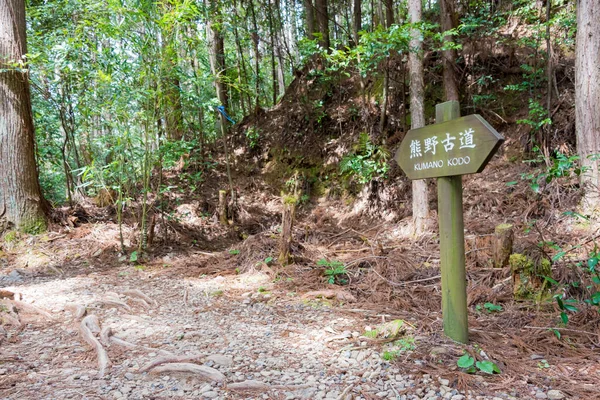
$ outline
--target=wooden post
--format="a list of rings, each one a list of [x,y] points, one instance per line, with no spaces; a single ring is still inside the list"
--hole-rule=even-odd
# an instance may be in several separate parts
[[[438,177],[438,212],[440,236],[440,248],[443,326],[445,334],[453,340],[463,343],[468,343],[468,323],[464,237],[463,207],[462,198],[462,176]],[[460,114],[459,102],[455,101],[449,101],[436,105],[436,124],[458,118]]]
[[[284,266],[289,263],[291,245],[293,237],[293,232],[292,232],[294,221],[297,198],[293,195],[282,195],[283,208],[282,219],[282,229],[280,241],[280,249],[278,259],[279,263]]]
[[[495,235],[492,243],[493,263],[495,268],[501,268],[506,267],[509,263],[509,258],[512,252],[514,237],[513,224],[501,224],[495,227]]]
[[[228,219],[227,216],[227,191],[225,190],[219,190],[218,209],[219,220],[221,225],[229,225]]]

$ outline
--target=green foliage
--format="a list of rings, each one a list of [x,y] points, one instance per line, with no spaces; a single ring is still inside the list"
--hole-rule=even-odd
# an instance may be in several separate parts
[[[483,306],[488,313],[499,312],[503,311],[503,307],[501,305],[497,305],[489,302],[486,302]],[[477,305],[476,307],[477,311],[481,311],[482,308],[481,305]]]
[[[236,249],[231,249],[228,251],[230,255],[236,255],[240,254],[240,250]]]
[[[357,144],[354,148],[352,153],[344,157],[340,164],[340,171],[343,176],[349,179],[354,179],[361,184],[365,184],[376,178],[385,178],[389,169],[388,160],[390,156],[388,152],[380,146],[374,145],[370,140],[369,136],[365,133],[361,133]]]
[[[471,374],[477,372],[477,370],[490,375],[495,373],[500,374],[501,372],[497,365],[492,362],[487,360],[479,361],[475,362],[475,359],[467,353],[466,353],[457,360],[457,366],[462,369],[467,373]]]
[[[519,120],[517,120],[517,124],[524,124],[530,126],[532,134],[542,129],[543,127],[552,123],[551,119],[548,116],[547,110],[537,101],[529,98],[529,113],[527,118]]]
[[[556,152],[546,163],[546,159],[541,153],[539,148],[535,147],[534,150],[538,155],[535,159],[524,161],[533,164],[544,163],[544,168],[521,174],[521,180],[528,182],[531,189],[536,193],[542,193],[544,187],[555,181],[574,176],[580,176],[586,169],[579,166],[579,155],[572,155],[568,156],[560,152]],[[517,185],[517,181],[507,182],[507,186]]]
[[[254,149],[258,147],[258,145],[260,137],[260,133],[259,129],[254,126],[251,126],[245,130],[245,135],[249,142],[250,149]]]
[[[317,265],[326,268],[323,273],[326,278],[327,283],[331,284],[346,285],[348,282],[348,272],[346,268],[345,264],[337,260],[332,260],[320,259],[317,261]]]

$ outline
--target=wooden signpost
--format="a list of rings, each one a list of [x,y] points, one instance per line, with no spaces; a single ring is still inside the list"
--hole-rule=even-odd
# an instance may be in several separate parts
[[[481,172],[505,139],[480,116],[475,114],[460,118],[460,110],[458,101],[450,101],[436,105],[436,124],[409,131],[396,154],[395,159],[410,179],[438,178],[438,214],[439,220],[443,323],[445,335],[459,342],[468,343],[467,304],[462,191],[462,175]]]

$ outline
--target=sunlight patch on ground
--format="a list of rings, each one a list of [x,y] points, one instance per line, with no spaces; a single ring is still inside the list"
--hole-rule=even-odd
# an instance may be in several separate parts
[[[5,287],[5,289],[21,294],[25,302],[30,303],[48,310],[59,311],[72,304],[79,304],[86,305],[94,301],[95,297],[91,290],[87,290],[87,288],[93,287],[95,283],[93,279],[85,277],[74,277],[76,278],[63,279],[37,284]]]
[[[268,289],[272,287],[272,282],[270,276],[264,273],[258,272],[248,272],[240,275],[224,276],[197,278],[190,278],[186,279],[190,286],[209,294],[218,291],[227,291],[231,290],[242,291],[254,291],[260,288]]]

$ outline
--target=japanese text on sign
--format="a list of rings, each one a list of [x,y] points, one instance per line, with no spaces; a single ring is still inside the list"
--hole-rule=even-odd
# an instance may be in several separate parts
[[[410,159],[423,157],[423,154],[430,152],[435,155],[438,144],[440,143],[437,136],[432,136],[423,140],[423,148],[421,145],[421,140],[417,139],[411,140],[410,147]],[[472,148],[476,148],[473,138],[474,131],[471,127],[462,132],[459,133],[459,149]],[[457,137],[455,136],[451,136],[450,133],[446,133],[446,138],[441,141],[441,142],[446,153],[450,151],[454,148]]]

